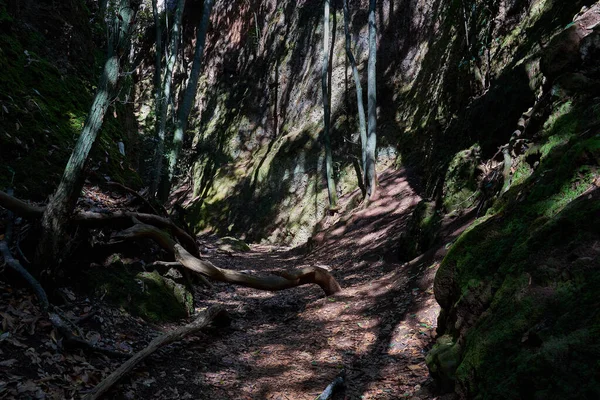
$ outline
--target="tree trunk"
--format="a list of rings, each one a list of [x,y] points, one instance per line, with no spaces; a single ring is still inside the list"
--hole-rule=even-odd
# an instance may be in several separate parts
[[[366,159],[365,182],[368,197],[372,197],[376,190],[377,180],[375,166],[376,160],[375,155],[376,147],[377,115],[376,88],[376,66],[377,44],[376,17],[376,0],[370,0],[369,5],[369,48],[368,71],[368,133],[366,151]]]
[[[84,168],[90,152],[95,142],[108,108],[116,93],[119,74],[120,55],[125,54],[129,41],[131,24],[135,13],[131,6],[129,0],[119,0],[117,13],[115,13],[114,30],[109,38],[108,53],[96,95],[81,134],[71,155],[58,188],[45,210],[42,220],[43,232],[36,253],[36,265],[46,265],[54,267],[61,262],[60,257],[65,256],[68,240],[66,228],[70,216],[75,206],[84,181]]]
[[[346,53],[351,66],[356,88],[359,123],[359,129],[361,144],[361,148],[362,172],[366,171],[367,133],[366,123],[362,93],[362,89],[359,74],[354,56],[351,49],[351,38],[349,26],[349,15],[348,2],[347,0],[343,0],[344,24]]]
[[[324,116],[324,127],[323,136],[325,151],[325,160],[327,185],[330,207],[334,209],[337,205],[337,195],[335,182],[333,174],[333,168],[332,153],[330,139],[330,118],[331,108],[330,99],[331,99],[329,74],[330,58],[329,38],[330,30],[329,20],[330,18],[330,0],[324,0],[324,14],[323,37],[323,53],[322,76],[322,89]]]
[[[162,29],[158,7],[157,0],[152,0],[152,4],[156,38],[155,41],[155,67],[154,76],[155,98],[155,130],[158,143],[157,143],[154,157],[154,167],[150,172],[150,196],[155,196],[157,188],[157,180],[156,176],[157,164],[161,167],[162,162],[159,164],[158,160],[161,144],[164,150],[164,137],[161,141],[160,133],[162,102],[162,88]]]
[[[214,0],[204,0],[203,16],[197,31],[197,37],[194,58],[190,75],[181,105],[179,106],[174,135],[172,148],[169,154],[168,176],[164,177],[159,190],[159,199],[163,201],[167,199],[171,189],[177,163],[183,142],[185,132],[187,128],[187,120],[194,104],[197,91],[197,87],[201,69],[207,31],[209,26],[211,10],[214,4]]]
[[[162,174],[165,144],[167,115],[169,100],[171,97],[171,89],[173,77],[173,73],[177,61],[178,47],[180,40],[181,22],[185,4],[185,0],[178,0],[176,7],[171,37],[171,41],[166,62],[166,68],[163,81],[161,86],[159,77],[157,89],[157,104],[156,108],[157,112],[157,137],[158,141],[155,155],[153,172],[150,190],[152,196],[156,196]],[[160,45],[159,41],[160,35],[157,30],[157,49]],[[160,68],[159,60],[156,68]]]

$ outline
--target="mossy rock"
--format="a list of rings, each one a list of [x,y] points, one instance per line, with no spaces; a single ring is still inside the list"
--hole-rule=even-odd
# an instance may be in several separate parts
[[[400,262],[409,261],[428,250],[434,244],[441,221],[441,215],[434,202],[422,200],[415,208],[407,225],[407,228],[402,235],[398,244],[398,258]]]
[[[478,189],[477,174],[477,167],[481,161],[480,155],[481,151],[480,146],[476,144],[468,149],[458,152],[451,161],[447,170],[444,183],[443,194],[443,203],[446,211],[450,212],[461,209],[465,209],[473,205],[476,199],[476,193]]]
[[[251,250],[249,245],[243,241],[239,239],[232,237],[224,237],[219,239],[219,249],[224,251],[241,252],[247,252]]]
[[[460,345],[453,340],[452,336],[448,335],[444,335],[436,340],[436,344],[428,353],[426,357],[426,362],[431,374],[442,386],[442,390],[449,391],[454,389],[455,374],[457,369],[460,364],[462,354]]]
[[[85,281],[89,288],[96,296],[104,298],[110,302],[132,313],[152,322],[169,321],[175,321],[187,317],[193,313],[193,296],[183,285],[154,271],[150,272],[142,271],[131,266],[126,266],[119,262],[115,262],[107,267],[91,267],[85,274]]]
[[[437,373],[441,383],[447,387],[454,376],[457,393],[463,398],[492,399],[567,399],[600,398],[600,347],[596,340],[600,330],[597,295],[600,278],[600,193],[595,184],[600,166],[600,137],[589,132],[590,117],[598,118],[595,104],[581,104],[575,106],[548,128],[548,143],[558,142],[549,147],[532,175],[512,187],[491,210],[491,214],[479,220],[458,239],[443,261],[436,276],[435,289],[436,298],[443,308],[439,332],[462,344],[459,364],[454,374],[444,373],[438,357],[431,356],[432,374]],[[569,120],[574,123],[566,125],[560,122]]]

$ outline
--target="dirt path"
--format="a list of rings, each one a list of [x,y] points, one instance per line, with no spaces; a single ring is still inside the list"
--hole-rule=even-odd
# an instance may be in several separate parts
[[[319,288],[306,286],[276,293],[263,292],[218,283],[213,293],[205,292],[198,293],[201,308],[216,303],[224,304],[231,313],[234,321],[230,330],[191,340],[150,365],[149,376],[168,378],[161,390],[149,387],[146,394],[168,397],[176,385],[178,394],[187,393],[193,398],[228,399],[314,399],[342,370],[346,371],[347,388],[337,399],[395,399],[402,398],[425,399],[434,398],[424,386],[428,381],[428,373],[424,362],[425,352],[434,337],[439,308],[433,297],[432,283],[437,266],[445,251],[445,244],[462,229],[457,223],[446,226],[438,249],[403,265],[384,260],[406,223],[412,209],[420,200],[408,183],[405,173],[401,171],[382,178],[380,198],[367,208],[356,212],[347,221],[332,221],[322,236],[320,245],[307,256],[291,249],[254,245],[251,252],[229,255],[217,252],[210,252],[211,260],[220,266],[234,269],[260,271],[318,264],[331,268],[344,289],[341,295],[325,298]],[[179,378],[181,385],[172,384]],[[204,245],[212,247],[208,240]]]
[[[379,198],[367,207],[359,207],[343,219],[330,217],[308,255],[306,250],[254,245],[251,252],[232,254],[218,251],[213,239],[204,237],[201,244],[209,249],[208,258],[219,266],[239,270],[264,271],[314,265],[329,267],[344,289],[341,294],[326,298],[317,286],[305,286],[275,293],[265,292],[219,283],[212,289],[198,288],[195,306],[200,309],[216,304],[223,304],[234,319],[230,328],[209,331],[159,350],[111,391],[107,398],[124,399],[314,399],[344,369],[347,388],[336,399],[433,399],[426,385],[429,380],[424,358],[435,334],[438,307],[433,297],[433,277],[447,246],[468,224],[470,217],[445,223],[437,247],[405,265],[394,262],[398,239],[420,198],[410,185],[410,176],[402,170],[382,175]],[[63,353],[47,322],[41,319],[34,299],[26,288],[16,290],[0,281],[2,292],[0,345],[0,399],[16,394],[24,398],[77,398],[118,366],[121,361],[74,351]],[[96,314],[85,327],[90,340],[97,340],[123,351],[138,351],[162,330],[174,329],[174,325],[153,326],[102,302],[93,301],[67,287],[62,292],[69,298],[70,312],[75,319],[93,309]],[[341,201],[350,204],[350,195]]]

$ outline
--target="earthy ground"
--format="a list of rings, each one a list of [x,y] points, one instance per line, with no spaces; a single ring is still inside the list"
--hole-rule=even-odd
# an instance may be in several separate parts
[[[106,398],[215,399],[313,399],[341,373],[345,372],[346,389],[336,394],[336,399],[436,399],[430,391],[430,380],[424,361],[426,350],[432,345],[439,308],[433,296],[433,277],[447,246],[469,222],[469,217],[445,223],[436,247],[417,259],[405,264],[395,263],[394,245],[419,197],[411,187],[405,170],[382,175],[380,196],[367,207],[360,206],[343,220],[331,217],[309,255],[305,250],[256,245],[248,253],[229,253],[218,250],[213,237],[199,237],[200,245],[209,251],[206,257],[221,267],[259,272],[312,265],[325,266],[331,270],[343,288],[342,294],[326,298],[318,286],[305,286],[275,293],[265,292],[218,283],[213,289],[199,288],[196,294],[197,310],[213,304],[223,304],[233,318],[229,328],[211,330],[167,347],[154,354],[108,394]],[[54,337],[49,324],[39,317],[35,301],[26,289],[18,289],[2,281],[0,276],[2,330],[0,334],[0,398],[78,398],[122,362],[102,356],[91,356],[76,350],[60,353],[60,339]],[[95,314],[82,325],[91,340],[123,350],[139,350],[160,332],[173,329],[175,324],[153,326],[94,300],[84,298],[66,285],[64,292],[69,299],[69,311],[75,319],[93,310]]]

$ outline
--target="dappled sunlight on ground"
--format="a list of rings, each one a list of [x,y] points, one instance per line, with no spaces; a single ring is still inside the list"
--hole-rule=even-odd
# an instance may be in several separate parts
[[[424,352],[432,342],[439,308],[433,298],[432,283],[437,264],[445,252],[444,243],[453,239],[444,236],[439,247],[409,263],[401,264],[384,260],[384,252],[391,252],[413,208],[421,200],[406,181],[406,171],[397,171],[382,176],[379,198],[367,207],[355,210],[346,221],[332,220],[321,232],[324,239],[307,255],[296,249],[252,244],[252,252],[230,253],[219,251],[210,237],[201,238],[202,244],[208,248],[208,258],[220,267],[264,273],[312,265],[322,265],[330,268],[343,287],[343,292],[326,298],[317,286],[305,286],[274,293],[264,292],[217,283],[213,292],[202,290],[196,297],[201,308],[218,303],[225,305],[234,318],[232,327],[192,341],[197,345],[180,347],[182,358],[177,360],[177,366],[197,371],[197,385],[188,386],[188,393],[202,393],[202,398],[245,399],[314,399],[344,368],[347,378],[347,389],[341,398],[360,399],[434,398],[423,386],[429,379],[424,360]],[[151,362],[152,373],[159,374],[164,365]],[[457,230],[452,226],[447,232]]]

